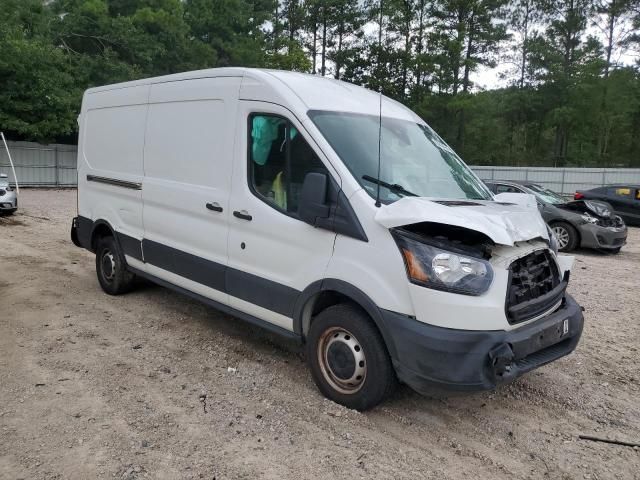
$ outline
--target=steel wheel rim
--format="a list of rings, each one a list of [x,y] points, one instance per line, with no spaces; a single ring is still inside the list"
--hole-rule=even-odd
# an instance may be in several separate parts
[[[317,357],[323,377],[335,390],[343,394],[353,394],[359,391],[365,382],[367,371],[367,365],[364,351],[355,336],[345,329],[338,327],[332,327],[324,331],[317,345]]]
[[[569,233],[564,227],[558,226],[554,226],[552,229],[557,238],[558,244],[560,249],[564,248],[568,245],[569,241]]]
[[[102,255],[101,261],[102,269],[101,267],[102,274],[104,278],[107,282],[112,282],[115,276],[115,272],[116,268],[115,258],[113,254],[110,250],[106,249]]]

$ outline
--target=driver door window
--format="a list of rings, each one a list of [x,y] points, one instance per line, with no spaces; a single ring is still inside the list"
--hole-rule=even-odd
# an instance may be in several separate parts
[[[249,178],[249,184],[254,194],[275,208],[293,216],[297,216],[299,197],[306,174],[310,172],[320,172],[328,175],[328,171],[298,130],[285,117],[269,114],[254,114],[249,117],[249,166],[248,170]]]
[[[504,193],[521,193],[523,192],[519,189],[515,187],[507,185],[498,184],[496,190],[497,194]]]

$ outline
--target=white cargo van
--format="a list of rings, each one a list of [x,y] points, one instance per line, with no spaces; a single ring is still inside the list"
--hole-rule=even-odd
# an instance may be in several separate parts
[[[531,197],[509,193],[495,197],[433,130],[403,105],[365,89],[343,82],[292,72],[231,68],[198,71],[90,89],[83,95],[78,156],[78,216],[72,220],[73,243],[95,253],[98,281],[106,293],[114,295],[130,291],[137,275],[186,294],[240,318],[305,343],[312,376],[324,395],[351,408],[368,409],[383,400],[400,380],[423,394],[489,389],[569,353],[577,346],[584,322],[581,309],[566,291],[572,257],[558,257],[554,242]]]

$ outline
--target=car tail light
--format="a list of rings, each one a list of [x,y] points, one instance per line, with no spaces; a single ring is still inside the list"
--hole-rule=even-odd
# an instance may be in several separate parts
[[[584,195],[580,192],[576,192],[574,195],[574,200],[579,200],[584,198]]]

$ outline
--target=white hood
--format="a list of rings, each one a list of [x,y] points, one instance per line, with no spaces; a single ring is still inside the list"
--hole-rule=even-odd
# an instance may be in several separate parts
[[[477,231],[486,235],[497,244],[512,246],[515,242],[526,241],[536,238],[549,239],[547,227],[534,203],[525,205],[510,204],[493,201],[461,201],[445,200],[429,199],[421,197],[405,197],[389,205],[384,205],[376,211],[375,220],[386,228],[390,228],[424,222],[430,222],[461,227]]]

